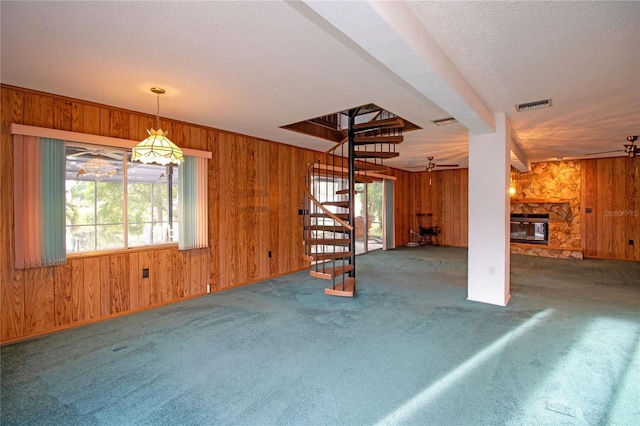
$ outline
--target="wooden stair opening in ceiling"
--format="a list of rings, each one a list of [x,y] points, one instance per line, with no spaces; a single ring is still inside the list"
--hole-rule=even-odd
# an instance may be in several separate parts
[[[419,128],[400,117],[371,104],[325,116],[284,127],[296,131],[301,131],[319,126],[323,130],[315,130],[309,134],[331,140],[338,143],[307,166],[301,212],[303,225],[303,259],[311,264],[310,276],[331,282],[324,293],[333,296],[352,297],[356,294],[355,183],[371,183],[376,180],[371,174],[388,172],[384,160],[399,156],[396,146],[404,141],[403,131]]]

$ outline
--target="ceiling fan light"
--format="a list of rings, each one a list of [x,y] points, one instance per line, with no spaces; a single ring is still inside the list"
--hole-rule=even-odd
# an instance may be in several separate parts
[[[161,129],[156,130],[155,129],[146,130],[150,135],[133,148],[131,156],[131,161],[139,161],[146,164],[153,163],[164,165],[172,163],[178,165],[184,161],[184,155],[182,150],[170,140],[166,137],[166,133]]]

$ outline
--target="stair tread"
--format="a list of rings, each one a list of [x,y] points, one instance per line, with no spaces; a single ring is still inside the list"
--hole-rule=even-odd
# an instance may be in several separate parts
[[[344,220],[348,220],[349,218],[349,214],[347,213],[334,213],[333,215],[339,218]],[[330,216],[328,214],[324,213],[311,213],[310,216],[313,217],[319,217],[330,218]]]
[[[368,129],[381,128],[400,128],[404,127],[404,122],[401,118],[397,117],[393,117],[388,119],[378,120],[355,124],[352,128],[356,131],[360,131]]]
[[[367,176],[357,175],[355,177],[355,181],[358,183],[373,183],[375,180],[372,178]]]
[[[325,288],[325,294],[333,296],[348,297],[354,297],[355,291],[355,278],[351,277],[346,277],[344,281],[332,287]]]
[[[328,246],[333,245],[349,245],[350,240],[346,238],[312,238],[306,241],[310,245],[324,245]]]
[[[358,171],[381,172],[385,172],[388,171],[388,167],[384,165],[371,163],[357,163],[359,164],[355,164],[355,170]]]
[[[350,231],[344,227],[340,225],[311,225],[304,228],[312,231],[316,231],[337,232],[346,233]]]
[[[404,137],[401,135],[380,135],[374,136],[356,135],[353,142],[357,145],[364,145],[372,143],[378,143],[399,144],[404,141]]]
[[[310,271],[310,275],[317,278],[326,279],[333,279],[333,278],[346,273],[354,269],[354,265],[350,264],[346,264],[348,265],[344,265],[333,267],[329,267],[319,271],[313,271],[315,270]]]
[[[347,259],[351,257],[351,252],[347,251],[348,252],[343,252],[317,253],[313,253],[310,255],[303,255],[303,258],[308,261],[319,261],[336,260]]]
[[[390,152],[362,151],[355,151],[355,157],[362,158],[394,158],[399,156],[399,152]]]
[[[342,207],[346,208],[349,207],[349,201],[347,200],[343,201],[331,201],[323,202],[320,204],[327,206],[331,206]]]

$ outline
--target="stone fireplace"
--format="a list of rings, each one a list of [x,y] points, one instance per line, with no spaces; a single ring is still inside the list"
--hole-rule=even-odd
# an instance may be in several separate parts
[[[581,188],[581,173],[579,161],[564,161],[560,162],[532,163],[531,172],[519,174],[515,195],[511,201],[511,214],[522,215],[546,215],[548,231],[547,244],[525,241],[511,242],[511,253],[539,256],[570,258],[582,258],[580,218]]]

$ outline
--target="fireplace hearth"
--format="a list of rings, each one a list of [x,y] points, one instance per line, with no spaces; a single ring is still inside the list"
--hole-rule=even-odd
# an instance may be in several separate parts
[[[549,214],[511,214],[510,227],[510,242],[548,245],[549,241],[549,229],[548,225],[549,219]]]

